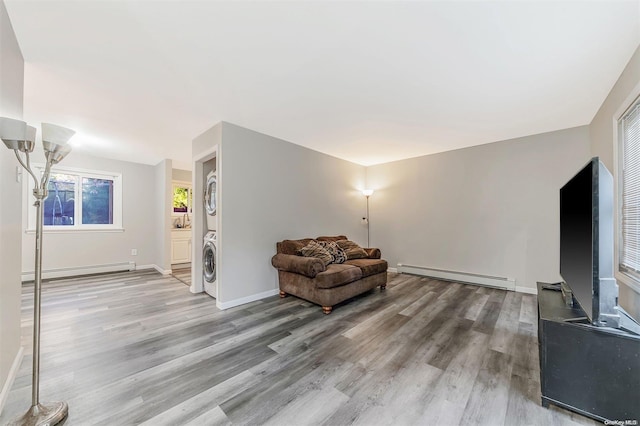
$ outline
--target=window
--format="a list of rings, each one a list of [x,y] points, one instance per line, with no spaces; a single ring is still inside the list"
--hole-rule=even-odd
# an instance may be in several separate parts
[[[120,229],[122,225],[121,175],[112,173],[68,168],[61,168],[53,167],[48,185],[48,195],[43,204],[43,224],[46,230],[110,230]],[[29,208],[29,230],[35,229],[35,209]],[[33,188],[33,182],[29,179],[29,204],[33,201],[30,195]],[[42,174],[44,166],[36,166],[37,171]]]
[[[172,214],[177,215],[190,214],[192,211],[192,189],[190,183],[184,182],[174,181],[172,186],[173,192],[173,197]]]
[[[640,281],[640,99],[636,99],[632,105],[623,115],[619,123],[619,132],[621,141],[619,182],[620,188],[620,240],[619,267],[620,271]]]

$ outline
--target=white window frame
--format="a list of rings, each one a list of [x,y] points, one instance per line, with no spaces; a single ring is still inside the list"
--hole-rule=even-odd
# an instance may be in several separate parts
[[[43,225],[44,232],[55,232],[62,233],[69,232],[73,233],[78,232],[122,232],[122,174],[113,172],[102,171],[56,165],[52,167],[51,173],[61,173],[79,176],[79,179],[75,189],[76,193],[76,205],[74,216],[78,218],[73,225]],[[80,223],[82,216],[82,201],[80,196],[82,188],[82,178],[106,179],[114,181],[113,196],[113,224],[84,224]],[[33,180],[28,175],[24,175],[28,178],[26,183],[27,193],[26,197],[28,204],[28,220],[27,233],[31,233],[35,232],[36,222],[36,210],[33,206],[34,199],[32,194],[34,186]],[[46,164],[33,164],[33,169],[36,176],[40,179]]]
[[[192,215],[193,209],[193,192],[192,183],[186,181],[172,180],[171,203],[171,215],[175,217],[180,217],[185,214]],[[188,200],[187,213],[174,212],[173,201],[173,195],[176,187],[189,189],[190,193]]]
[[[623,138],[623,134],[621,130],[621,120],[630,109],[638,102],[640,102],[640,84],[638,84],[631,92],[627,99],[622,103],[620,108],[613,117],[614,139],[613,144],[614,150],[615,196],[616,213],[615,217],[616,221],[615,244],[615,275],[616,279],[631,288],[640,294],[640,279],[636,274],[630,273],[620,266],[620,260],[623,242],[622,235],[622,183],[623,175],[622,170]]]

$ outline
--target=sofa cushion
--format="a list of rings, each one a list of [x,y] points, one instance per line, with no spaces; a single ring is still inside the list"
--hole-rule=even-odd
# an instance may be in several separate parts
[[[362,277],[365,277],[377,274],[377,273],[386,272],[388,265],[385,260],[377,259],[354,259],[352,260],[348,260],[343,264],[347,265],[351,265],[359,268],[362,272]],[[320,274],[316,275],[319,276]]]
[[[335,242],[338,246],[344,250],[348,260],[364,258],[368,258],[368,253],[361,247],[356,243],[352,241],[348,240],[339,240]]]
[[[300,249],[300,255],[307,257],[311,257],[320,259],[324,264],[325,266],[333,262],[334,258],[332,254],[320,243],[312,239],[307,245]]]
[[[330,264],[324,272],[321,272],[316,275],[316,287],[326,289],[332,288],[344,285],[361,279],[363,275],[361,269],[353,265],[341,264]]]
[[[336,263],[339,264],[344,263],[347,259],[345,251],[338,246],[334,241],[318,241],[318,243],[324,247],[333,257],[332,263]]]
[[[292,255],[299,255],[299,251],[309,243],[313,239],[309,238],[304,239],[296,240],[285,240],[277,243],[277,252],[280,253]]]

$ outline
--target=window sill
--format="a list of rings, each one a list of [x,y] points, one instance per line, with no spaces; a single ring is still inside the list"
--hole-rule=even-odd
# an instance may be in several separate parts
[[[640,294],[640,282],[639,282],[632,277],[623,273],[618,271],[616,274],[616,280],[624,285],[625,285],[630,288],[637,293]]]
[[[64,234],[87,233],[116,233],[125,232],[124,228],[91,228],[69,229],[47,229],[45,228],[43,232],[46,234]],[[25,230],[25,234],[35,234],[35,229],[29,229]]]

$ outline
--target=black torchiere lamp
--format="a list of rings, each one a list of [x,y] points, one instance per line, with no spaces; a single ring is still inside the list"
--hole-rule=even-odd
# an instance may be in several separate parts
[[[13,150],[19,163],[32,177],[34,181],[34,187],[33,194],[35,198],[36,214],[35,274],[34,301],[32,384],[32,404],[29,410],[22,416],[12,421],[9,425],[55,425],[62,421],[68,414],[68,406],[66,402],[39,403],[40,328],[42,265],[43,204],[48,194],[47,189],[51,171],[51,167],[59,162],[71,151],[71,147],[66,143],[76,133],[72,130],[46,123],[42,123],[42,143],[46,159],[45,168],[40,180],[31,168],[29,155],[35,147],[35,140],[36,128],[29,126],[23,121],[8,118],[0,117],[0,138],[9,149]]]

